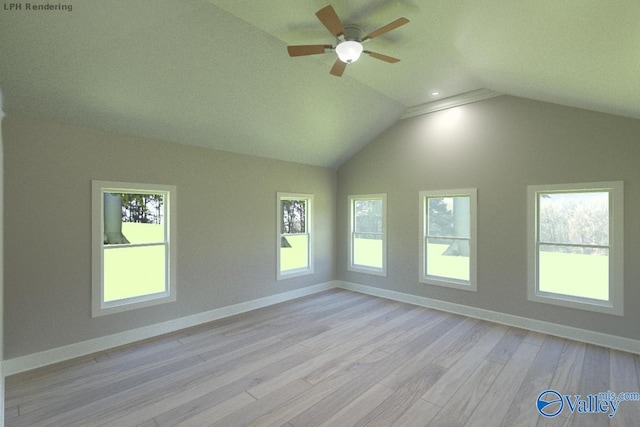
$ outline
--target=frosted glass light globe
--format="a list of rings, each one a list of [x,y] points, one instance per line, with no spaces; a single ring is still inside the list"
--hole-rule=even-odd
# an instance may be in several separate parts
[[[337,45],[336,52],[340,60],[345,63],[349,64],[356,61],[360,56],[363,50],[362,44],[356,41],[345,41]]]

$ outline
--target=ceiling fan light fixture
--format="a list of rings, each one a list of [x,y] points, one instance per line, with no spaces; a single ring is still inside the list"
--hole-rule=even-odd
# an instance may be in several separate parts
[[[345,63],[349,64],[357,61],[363,51],[363,47],[361,43],[357,41],[352,40],[348,40],[342,42],[338,44],[336,48],[336,52],[340,60]]]
[[[326,52],[336,52],[338,59],[336,59],[329,73],[340,78],[343,74],[347,65],[352,63],[358,60],[362,53],[365,53],[372,58],[389,63],[394,63],[399,62],[399,59],[367,50],[363,50],[362,43],[387,33],[409,22],[407,18],[399,18],[392,22],[368,34],[363,37],[361,29],[356,25],[343,25],[337,14],[331,5],[327,5],[316,13],[318,19],[335,38],[336,45],[314,44],[316,45],[299,45],[287,46],[288,55],[292,57],[322,54]]]

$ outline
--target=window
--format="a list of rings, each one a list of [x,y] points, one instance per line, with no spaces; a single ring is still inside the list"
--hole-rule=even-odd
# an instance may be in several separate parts
[[[425,191],[419,193],[420,203],[420,273],[419,282],[424,283],[438,285],[473,291],[477,290],[476,269],[477,250],[476,235],[477,189],[462,189],[461,190]]]
[[[378,194],[374,195],[349,196],[350,212],[350,255],[349,270],[377,275],[386,276],[386,194]]]
[[[175,237],[176,211],[176,187],[171,186],[92,181],[92,226],[93,258],[92,315],[94,317],[176,300],[175,267],[176,254]]]
[[[537,186],[528,186],[529,210],[529,269],[528,292],[530,300],[619,315],[623,313],[623,182],[605,182],[601,183]]]
[[[277,217],[278,221],[277,226],[278,231],[277,240],[277,280],[309,274],[313,274],[313,248],[312,217],[313,195],[307,194],[277,193],[278,210]]]

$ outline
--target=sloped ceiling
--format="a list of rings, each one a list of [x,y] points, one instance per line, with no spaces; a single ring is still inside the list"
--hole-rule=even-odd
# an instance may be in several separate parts
[[[368,42],[367,49],[402,59],[394,65],[366,57],[349,66],[341,79],[328,74],[335,57],[333,53],[299,58],[288,58],[286,44],[332,44],[333,38],[315,16],[315,12],[328,4],[327,0],[178,0],[67,0],[73,11],[0,10],[0,81],[5,113],[242,153],[335,168],[394,123],[411,107],[482,88],[514,95],[640,118],[640,2],[625,0],[610,2],[590,0],[539,0],[532,2],[497,0],[370,0],[335,1],[331,3],[345,24],[357,24],[367,33],[404,15],[411,23]]]

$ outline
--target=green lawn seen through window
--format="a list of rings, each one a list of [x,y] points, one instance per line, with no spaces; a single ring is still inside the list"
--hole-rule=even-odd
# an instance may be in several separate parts
[[[280,271],[286,271],[309,267],[308,252],[308,235],[304,234],[298,235],[287,235],[286,239],[290,246],[291,247],[280,247]]]
[[[378,268],[383,268],[383,256],[382,239],[356,238],[355,237],[353,245],[353,264],[363,266]]]
[[[538,287],[540,291],[572,296],[588,298],[605,301],[609,300],[609,257],[605,255],[583,254],[543,251],[539,251],[539,275]]]
[[[449,244],[437,244],[429,243],[427,246],[427,258],[426,262],[427,268],[427,275],[466,281],[470,281],[470,258],[467,256],[445,255],[445,253],[450,246]]]
[[[153,246],[131,247],[122,246],[109,248],[110,245],[105,245],[104,254],[104,302],[110,302],[145,295],[160,293],[166,291],[165,262],[165,245]],[[148,242],[162,242],[164,234],[163,224],[151,224],[124,222],[122,226],[122,233],[131,243]]]

